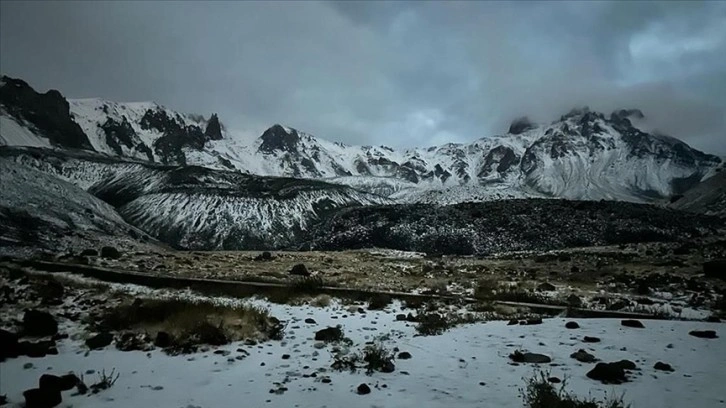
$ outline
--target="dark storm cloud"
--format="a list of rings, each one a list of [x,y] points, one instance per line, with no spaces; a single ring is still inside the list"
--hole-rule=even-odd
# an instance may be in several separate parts
[[[218,112],[228,127],[258,134],[271,123],[282,122],[328,139],[350,143],[408,146],[470,140],[506,131],[509,120],[524,114],[548,122],[578,104],[607,111],[620,107],[638,107],[644,111],[652,127],[681,138],[704,150],[726,153],[726,2],[505,2],[295,2],[291,3],[133,2],[31,2],[15,3],[3,1],[0,7],[0,71],[24,78],[38,88],[58,88],[70,97],[100,97],[116,100],[153,100],[184,112]]]

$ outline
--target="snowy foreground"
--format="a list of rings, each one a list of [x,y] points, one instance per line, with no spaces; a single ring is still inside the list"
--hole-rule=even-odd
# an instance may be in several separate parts
[[[113,388],[92,396],[71,396],[71,392],[64,392],[62,407],[168,407],[172,408],[215,407],[523,407],[520,389],[537,368],[532,365],[511,365],[507,355],[518,349],[550,355],[554,362],[541,366],[555,376],[567,379],[568,388],[580,397],[624,396],[635,407],[726,407],[726,392],[722,384],[726,376],[726,332],[721,324],[671,321],[643,321],[646,329],[622,328],[618,319],[578,319],[581,329],[564,329],[565,319],[555,318],[533,326],[507,326],[506,322],[478,323],[455,328],[440,336],[416,337],[412,324],[394,321],[399,308],[397,304],[384,311],[370,311],[365,314],[351,313],[348,306],[333,305],[325,308],[264,304],[273,315],[288,322],[285,340],[249,346],[238,343],[219,348],[232,352],[226,356],[212,352],[170,357],[161,352],[121,352],[113,348],[87,353],[81,341],[64,340],[59,343],[59,355],[36,359],[23,357],[0,363],[0,394],[7,394],[11,405],[23,401],[22,390],[35,387],[41,374],[85,373],[89,370],[116,370],[121,375]],[[397,360],[395,373],[354,374],[330,371],[332,345],[315,348],[314,332],[329,325],[342,324],[346,336],[354,341],[351,351],[359,350],[366,341],[379,340],[388,348],[396,347],[413,355],[410,360]],[[595,365],[580,363],[568,356],[582,347],[605,362],[629,359],[638,365],[631,382],[621,385],[603,385],[584,376]],[[687,335],[693,329],[717,330],[719,339],[701,339]],[[672,364],[676,372],[670,373],[653,370],[656,361]],[[370,385],[372,393],[358,396],[354,391],[361,382]],[[585,335],[601,337],[602,343],[586,344],[580,340]],[[87,382],[96,380],[97,374],[85,374]],[[313,318],[317,324],[305,324],[305,318]],[[31,362],[34,368],[23,368]]]

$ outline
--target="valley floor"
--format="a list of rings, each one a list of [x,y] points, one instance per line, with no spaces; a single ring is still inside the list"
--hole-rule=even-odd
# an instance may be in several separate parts
[[[455,328],[439,336],[418,337],[409,323],[394,321],[401,304],[394,303],[385,310],[351,314],[349,307],[334,303],[327,307],[277,305],[250,300],[269,309],[271,313],[287,323],[286,339],[254,345],[232,344],[217,349],[229,351],[229,356],[208,351],[190,355],[168,356],[160,351],[123,352],[115,350],[87,351],[70,326],[71,339],[59,342],[59,355],[36,359],[21,357],[0,363],[1,392],[12,402],[22,401],[22,390],[34,387],[41,373],[81,373],[114,369],[121,375],[113,387],[96,395],[64,396],[64,406],[83,407],[138,407],[145,406],[177,408],[246,406],[255,407],[523,407],[520,392],[525,380],[540,369],[567,381],[567,388],[584,397],[621,396],[635,407],[720,407],[726,404],[722,383],[726,375],[726,337],[703,339],[689,336],[689,330],[714,329],[723,335],[723,324],[671,321],[644,321],[645,329],[621,327],[619,320],[605,319],[579,320],[581,329],[567,330],[562,318],[547,319],[540,325],[508,326],[506,322],[475,323]],[[319,348],[313,339],[316,329],[339,324],[352,340],[354,350],[369,341],[376,341],[391,349],[395,347],[412,355],[408,360],[396,360],[396,370],[392,373],[335,372],[330,369],[332,344]],[[632,372],[631,381],[621,385],[604,385],[585,377],[594,364],[579,363],[569,355],[582,347],[604,361],[633,360],[638,368]],[[512,364],[507,356],[515,350],[526,350],[550,355],[553,363],[540,366]],[[676,372],[657,371],[653,367],[658,360],[671,364]],[[372,388],[370,395],[357,395],[355,390],[363,382]],[[583,335],[601,337],[602,343],[583,344]],[[315,324],[304,323],[305,318],[315,319]],[[239,355],[246,356],[240,360],[230,358]]]

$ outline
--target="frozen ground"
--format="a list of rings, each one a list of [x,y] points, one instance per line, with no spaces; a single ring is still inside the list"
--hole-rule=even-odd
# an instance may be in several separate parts
[[[724,407],[726,398],[722,385],[726,374],[726,340],[722,324],[670,321],[644,321],[645,329],[622,328],[619,320],[602,319],[578,320],[581,329],[566,330],[564,319],[556,318],[535,326],[507,326],[506,322],[478,323],[455,328],[440,336],[416,337],[412,324],[394,321],[400,305],[396,304],[383,311],[356,312],[335,303],[326,308],[280,305],[254,301],[270,309],[273,315],[288,322],[285,340],[252,346],[238,343],[219,348],[231,352],[226,356],[209,352],[171,357],[161,352],[121,352],[112,348],[88,353],[80,340],[64,340],[59,343],[60,354],[39,359],[23,357],[0,363],[0,394],[7,394],[12,405],[22,400],[22,391],[36,386],[41,373],[84,373],[88,370],[116,369],[121,375],[113,388],[91,396],[70,396],[70,392],[64,392],[62,407],[155,407],[159,408],[264,407],[523,407],[519,390],[535,370],[535,365],[509,365],[508,354],[517,349],[546,354],[552,357],[552,363],[541,366],[559,378],[567,378],[568,388],[580,396],[623,395],[635,407]],[[397,360],[394,374],[330,372],[333,345],[315,348],[314,331],[341,323],[346,335],[354,341],[351,351],[361,349],[366,341],[379,341],[389,348],[397,347],[412,354],[411,360]],[[639,368],[625,385],[603,385],[584,376],[594,365],[578,363],[568,355],[583,347],[603,361],[633,360]],[[688,332],[695,329],[716,330],[722,337],[710,340],[691,337]],[[652,369],[657,360],[671,364],[676,372],[668,373]],[[356,395],[355,388],[362,383],[370,384],[372,391],[370,395]],[[580,340],[585,335],[601,337],[602,343],[586,344]],[[86,375],[87,384],[96,380],[96,374]],[[311,317],[317,324],[305,324],[304,319]],[[24,369],[26,363],[32,363],[34,368]]]

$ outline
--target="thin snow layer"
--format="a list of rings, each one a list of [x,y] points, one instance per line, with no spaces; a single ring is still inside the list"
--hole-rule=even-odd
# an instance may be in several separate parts
[[[138,235],[142,232],[130,226],[120,217],[112,207],[78,187],[61,179],[0,156],[0,223],[3,227],[0,237],[6,250],[27,245],[60,251],[65,241],[69,239],[68,231],[73,231],[73,236],[84,237],[90,234],[102,238],[107,242],[112,237],[126,237],[129,230],[135,230]]]
[[[301,236],[315,222],[330,211],[345,207],[391,203],[388,199],[343,186],[315,181],[251,176],[229,171],[217,171],[194,166],[178,167],[161,166],[143,162],[115,159],[94,153],[50,151],[46,149],[6,148],[0,151],[0,156],[74,184],[117,208],[124,220],[165,242],[187,249],[267,249],[299,244]]]
[[[221,249],[282,247],[295,244],[301,231],[308,230],[312,223],[317,221],[326,208],[330,209],[353,206],[379,204],[384,201],[367,194],[351,191],[330,189],[297,192],[294,197],[282,199],[273,197],[240,196],[209,193],[198,194],[183,192],[146,194],[131,202],[120,209],[121,214],[133,224],[165,241],[184,248],[197,249]]]
[[[222,347],[232,353],[229,357],[207,353],[171,357],[159,352],[86,351],[79,341],[65,340],[59,343],[59,355],[36,359],[23,357],[0,363],[0,391],[14,403],[22,401],[22,390],[35,387],[41,374],[116,369],[120,376],[115,386],[96,395],[72,396],[66,391],[63,404],[75,407],[152,407],[165,408],[246,406],[251,407],[416,407],[488,407],[519,408],[523,406],[519,391],[524,379],[533,375],[537,367],[530,365],[509,366],[508,354],[518,348],[552,356],[553,364],[540,366],[554,376],[567,379],[568,388],[581,397],[623,396],[634,408],[653,407],[669,408],[722,406],[724,398],[722,381],[726,376],[726,338],[700,339],[687,335],[693,329],[714,329],[722,331],[723,325],[694,322],[644,321],[645,329],[624,328],[616,319],[580,320],[581,330],[565,330],[565,319],[555,318],[536,326],[507,326],[506,322],[477,323],[453,329],[440,336],[416,337],[412,326],[394,320],[395,312],[370,311],[366,314],[350,314],[336,304],[328,308],[282,306],[256,301],[269,308],[273,315],[288,322],[285,341],[245,347],[240,343]],[[314,332],[326,326],[342,324],[346,335],[354,341],[356,351],[367,341],[376,340],[390,348],[397,347],[412,354],[412,360],[396,360],[396,372],[388,374],[378,373],[320,372],[331,365],[331,345],[319,350],[313,347]],[[595,365],[579,363],[568,355],[584,347],[603,361],[633,360],[639,368],[631,377],[632,381],[622,385],[603,385],[584,376]],[[670,373],[654,370],[653,365],[659,361],[670,363],[677,371]],[[361,383],[368,383],[373,391],[368,395],[356,395],[354,389]],[[237,348],[245,348],[251,354],[241,361],[227,359],[239,354]],[[601,337],[602,343],[585,344],[580,339],[585,335]],[[271,393],[280,383],[289,390],[281,394]],[[316,319],[317,325],[304,324],[301,320],[309,317]],[[85,376],[87,383],[96,380],[94,374]],[[325,376],[332,380],[329,385],[320,381]],[[34,368],[24,369],[25,363],[33,363]],[[284,353],[292,356],[287,361],[281,358]],[[302,377],[317,371],[317,377]]]
[[[0,146],[12,146],[19,145],[24,146],[47,147],[51,147],[49,141],[45,138],[39,136],[33,132],[25,125],[21,125],[13,118],[9,116],[0,108]]]

